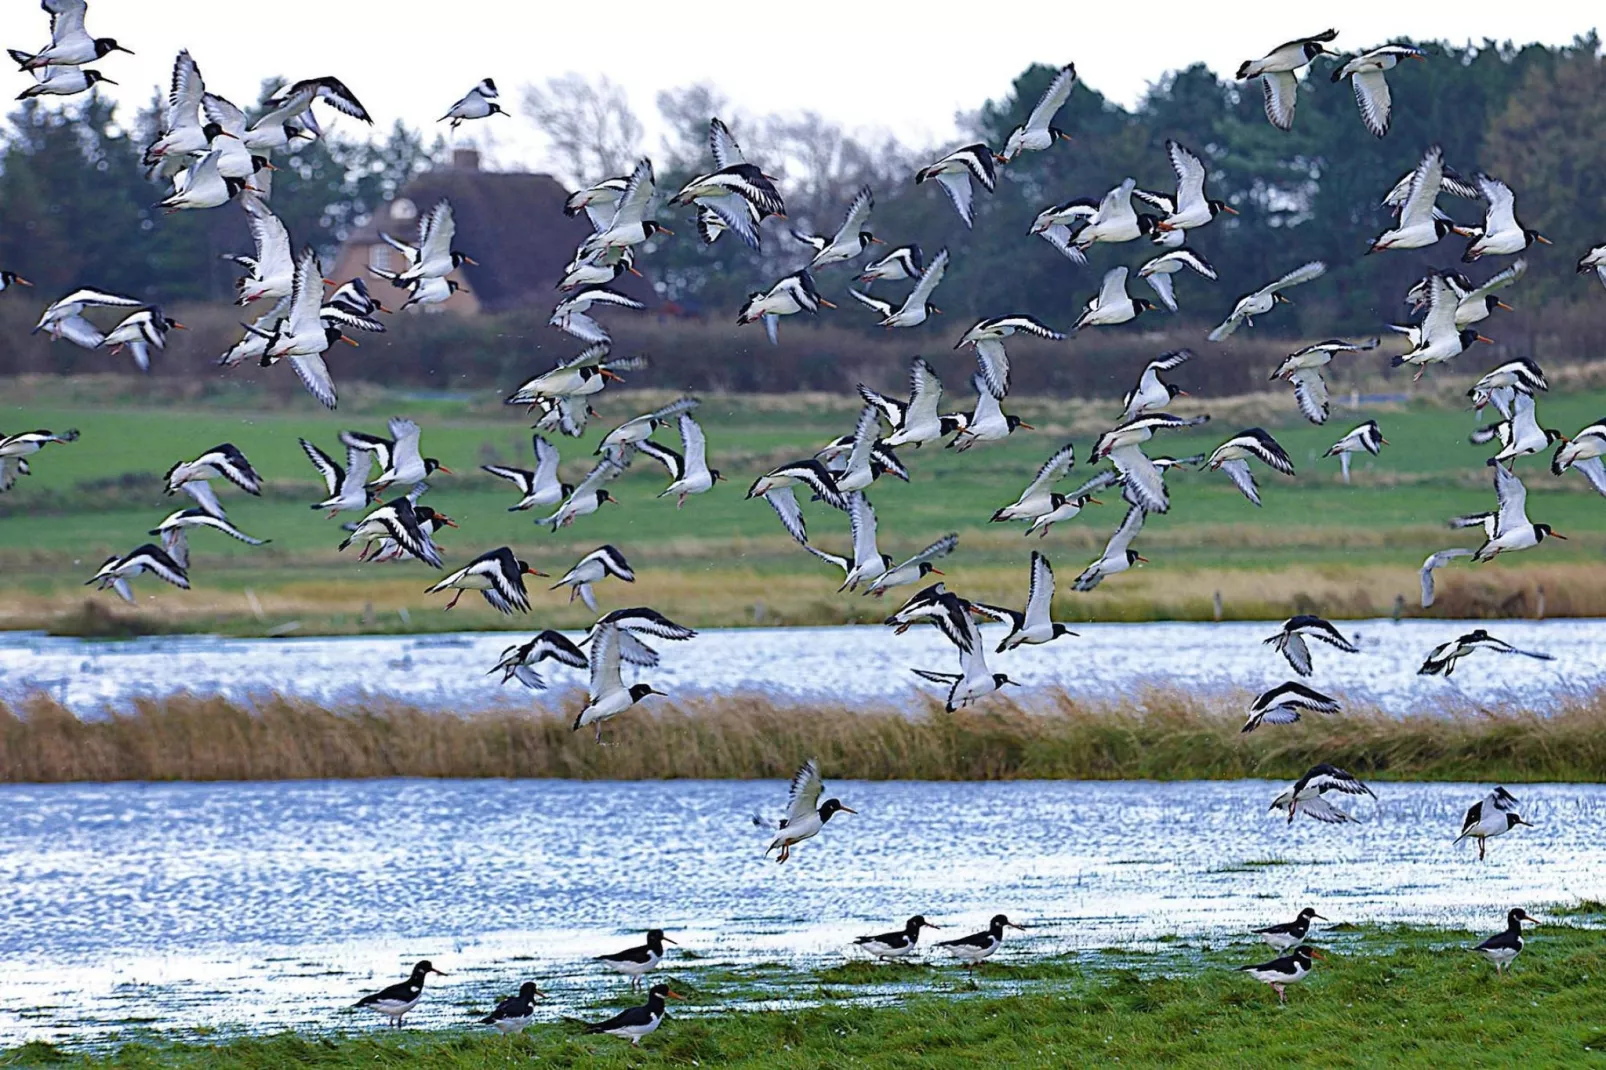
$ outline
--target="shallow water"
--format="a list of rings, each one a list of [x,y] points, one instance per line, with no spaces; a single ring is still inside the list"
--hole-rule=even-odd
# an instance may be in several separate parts
[[[184,690],[239,699],[273,691],[321,702],[380,695],[431,707],[465,709],[538,701],[516,684],[505,688],[486,673],[504,647],[535,634],[529,633],[469,633],[421,636],[254,640],[193,636],[98,642],[19,633],[0,636],[0,698],[44,689],[84,716],[138,697],[158,697]],[[1314,687],[1402,712],[1431,708],[1444,698],[1519,702],[1539,709],[1555,697],[1587,691],[1606,681],[1606,620],[1545,621],[1358,621],[1339,624],[1362,650],[1353,656],[1313,642]],[[658,642],[663,664],[641,676],[672,694],[759,691],[790,698],[908,701],[923,684],[908,670],[914,667],[954,671],[955,653],[933,628],[923,626],[900,636],[880,625],[819,628],[709,630],[687,643]],[[1057,685],[1084,697],[1120,697],[1149,684],[1210,692],[1269,687],[1292,676],[1287,664],[1260,641],[1278,628],[1268,622],[1078,624],[1079,636],[990,658],[991,665],[1029,687]],[[1480,625],[1516,646],[1552,653],[1554,662],[1482,654],[1464,661],[1451,680],[1415,675],[1428,650]],[[557,693],[585,683],[583,674],[548,662],[541,670]],[[984,634],[1002,638],[1002,626],[989,626]]]
[[[640,929],[659,924],[706,966],[842,962],[851,936],[891,928],[918,911],[962,935],[1000,910],[1030,927],[1000,958],[1138,945],[1167,934],[1223,936],[1290,917],[1308,903],[1336,922],[1420,922],[1494,931],[1507,908],[1606,896],[1606,786],[1511,785],[1538,826],[1496,841],[1482,866],[1469,846],[1450,847],[1462,813],[1487,785],[1376,784],[1381,801],[1353,803],[1358,825],[1285,824],[1264,810],[1281,785],[1262,782],[829,783],[830,790],[861,813],[839,817],[781,867],[761,857],[765,838],[747,815],[780,807],[780,782],[366,781],[216,784],[0,786],[0,884],[9,894],[0,939],[0,1038],[102,1038],[132,1029],[352,1030],[373,1025],[348,1005],[426,956],[450,973],[408,1019],[418,1029],[469,1023],[469,1011],[532,976],[558,995],[551,1014],[619,991],[622,982],[587,959],[638,941]]]

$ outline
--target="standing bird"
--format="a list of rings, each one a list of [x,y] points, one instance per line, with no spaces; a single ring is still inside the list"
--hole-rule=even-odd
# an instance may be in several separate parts
[[[1384,438],[1375,420],[1369,420],[1350,431],[1326,451],[1324,457],[1339,456],[1343,481],[1348,485],[1350,481],[1351,454],[1363,451],[1374,456],[1378,455],[1382,445],[1389,445],[1388,440]]]
[[[979,183],[990,193],[995,189],[996,173],[993,154],[985,144],[977,143],[962,147],[916,172],[914,182],[918,185],[933,179],[941,185],[967,228],[972,226],[974,215],[972,180]]]
[[[706,437],[702,428],[688,413],[679,413],[678,427],[684,453],[678,452],[648,439],[638,441],[634,447],[644,454],[663,463],[669,471],[672,481],[657,497],[676,496],[677,511],[690,495],[705,493],[717,482],[724,479],[719,470],[709,468],[706,459]]]
[[[1168,310],[1174,312],[1178,310],[1174,292],[1174,281],[1172,276],[1187,268],[1212,281],[1217,278],[1217,272],[1207,260],[1189,248],[1182,247],[1170,250],[1144,263],[1138,270],[1137,276],[1146,280]]]
[[[1481,174],[1476,177],[1477,185],[1488,204],[1484,226],[1471,231],[1473,236],[1462,258],[1466,262],[1473,262],[1485,255],[1510,255],[1524,251],[1536,241],[1548,245],[1552,242],[1536,230],[1523,227],[1516,218],[1514,209],[1515,193],[1502,181]]]
[[[940,314],[941,310],[931,303],[930,298],[945,274],[949,256],[945,247],[932,260],[902,303],[898,306],[850,288],[849,294],[882,317],[879,325],[887,328],[919,326],[933,313]]]
[[[1284,131],[1291,130],[1297,98],[1298,84],[1294,72],[1306,66],[1318,55],[1335,54],[1323,46],[1336,38],[1337,30],[1329,29],[1319,34],[1290,41],[1280,45],[1259,59],[1244,61],[1234,76],[1241,81],[1259,76],[1262,80],[1265,114],[1272,125]]]
[[[1369,247],[1368,253],[1392,249],[1410,249],[1423,248],[1435,244],[1452,229],[1452,222],[1441,216],[1436,203],[1444,178],[1443,152],[1436,144],[1428,150],[1410,176],[1410,182],[1395,227],[1378,236]]]
[[[1302,812],[1314,820],[1325,823],[1345,823],[1357,820],[1352,815],[1326,801],[1322,796],[1329,792],[1357,795],[1364,794],[1376,798],[1375,793],[1352,775],[1327,763],[1319,763],[1311,768],[1288,790],[1279,795],[1270,806],[1268,812],[1286,810],[1288,814],[1287,823],[1291,825],[1296,815]]]
[[[1270,380],[1285,379],[1293,385],[1297,404],[1302,414],[1313,423],[1324,424],[1330,413],[1327,383],[1321,371],[1337,354],[1365,352],[1376,348],[1381,343],[1379,338],[1373,337],[1359,342],[1331,339],[1305,347],[1289,355],[1270,376]]]
[[[1503,972],[1508,972],[1513,961],[1523,948],[1525,942],[1521,927],[1522,922],[1540,924],[1520,907],[1508,911],[1506,930],[1485,940],[1472,949],[1481,954],[1496,967],[1497,977]]]
[[[597,607],[592,586],[611,576],[627,583],[635,582],[635,574],[621,552],[610,544],[605,544],[582,558],[552,586],[552,591],[567,585],[571,588],[570,603],[577,595],[594,613]]]
[[[912,244],[897,247],[880,259],[866,266],[860,274],[859,279],[868,289],[876,280],[897,281],[918,278],[924,270],[923,256],[919,246]]]
[[[631,978],[631,989],[637,989],[644,975],[657,967],[665,956],[664,943],[679,945],[675,941],[667,937],[662,929],[654,928],[647,931],[644,944],[628,948],[623,951],[596,957],[596,961],[613,970]]]
[[[1312,281],[1326,273],[1326,265],[1319,261],[1311,261],[1297,268],[1273,282],[1240,298],[1227,318],[1209,333],[1208,340],[1219,343],[1235,332],[1239,325],[1246,322],[1253,327],[1253,317],[1268,313],[1278,304],[1292,304],[1290,300],[1280,292],[1285,288]]]
[[[1014,128],[1007,138],[1003,152],[994,156],[998,163],[1008,163],[1025,151],[1041,151],[1050,148],[1057,139],[1071,140],[1070,135],[1051,125],[1055,116],[1067,101],[1076,83],[1077,77],[1074,64],[1067,64],[1058,71],[1024,123]]]
[[[916,950],[922,928],[942,928],[926,920],[923,915],[916,915],[908,919],[904,928],[891,932],[855,938],[854,944],[879,959],[893,961],[910,957]]]
[[[817,759],[811,758],[798,769],[790,783],[785,814],[776,826],[778,833],[764,853],[766,858],[772,850],[779,849],[778,863],[785,863],[789,858],[793,846],[818,834],[833,815],[840,813],[857,814],[855,810],[845,806],[837,798],[827,798],[823,804],[818,803],[824,789]]]
[[[1087,302],[1085,309],[1072,328],[1073,332],[1091,326],[1112,326],[1131,321],[1146,311],[1152,310],[1157,306],[1145,299],[1130,297],[1127,290],[1128,269],[1122,265],[1108,271],[1103,278],[1099,292]]]
[[[807,234],[794,229],[792,233],[796,239],[816,250],[808,266],[812,270],[820,267],[853,259],[865,251],[872,244],[883,244],[868,229],[869,218],[874,205],[873,193],[869,186],[862,186],[851,203],[843,223],[832,235]]]
[[[354,1006],[358,1008],[368,1008],[388,1018],[393,1027],[400,1028],[403,1016],[415,1006],[421,998],[426,976],[431,973],[444,977],[446,972],[435,969],[429,960],[422,960],[415,965],[408,979],[363,997]]]
[[[1360,53],[1332,72],[1331,79],[1335,84],[1350,76],[1354,93],[1363,123],[1378,138],[1384,137],[1389,130],[1391,118],[1391,96],[1384,72],[1394,69],[1402,59],[1426,60],[1426,53],[1417,48],[1399,45],[1385,45]]]
[[[534,982],[523,982],[517,995],[507,997],[500,1002],[490,1014],[480,1020],[480,1024],[490,1025],[503,1035],[519,1033],[534,1021],[534,1004],[537,999],[544,999],[545,995]]]
[[[668,696],[645,683],[637,683],[626,687],[622,679],[621,626],[618,622],[600,623],[593,628],[590,638],[589,663],[590,677],[587,703],[577,716],[572,727],[575,732],[588,725],[595,724],[595,742],[602,744],[602,723],[624,712],[649,695]]]
[[[1011,922],[1005,914],[998,914],[992,918],[987,929],[958,939],[940,942],[935,945],[963,961],[972,973],[976,966],[992,955],[1002,946],[1005,927],[1025,932],[1025,927]]]
[[[1341,707],[1337,700],[1296,681],[1288,681],[1258,695],[1249,708],[1246,721],[1240,732],[1246,734],[1264,724],[1289,724],[1299,722],[1302,712],[1337,713]]]
[[[1305,614],[1292,617],[1285,621],[1280,632],[1262,641],[1284,656],[1298,675],[1307,676],[1312,674],[1312,661],[1306,637],[1315,639],[1348,653],[1359,653],[1359,648],[1349,641],[1333,624],[1318,616]]]
[[[1305,946],[1299,946],[1290,954],[1262,964],[1239,967],[1237,971],[1248,973],[1257,980],[1267,984],[1278,994],[1280,1004],[1286,1004],[1285,990],[1287,985],[1302,981],[1310,973],[1313,958],[1325,958],[1321,951]]]
[[[1312,919],[1327,920],[1312,908],[1306,907],[1301,910],[1294,921],[1251,930],[1260,935],[1264,942],[1279,951],[1286,951],[1303,943],[1308,935]]]
[[[974,608],[987,615],[1011,625],[1010,633],[998,644],[995,652],[1000,654],[1023,645],[1040,645],[1061,637],[1079,635],[1064,624],[1051,621],[1051,612],[1054,593],[1054,575],[1050,562],[1042,553],[1033,550],[1030,559],[1029,586],[1025,609],[1021,612],[974,602]]]
[[[1237,211],[1225,202],[1206,198],[1203,192],[1207,174],[1203,163],[1197,155],[1174,140],[1167,139],[1166,149],[1178,182],[1177,194],[1170,213],[1155,224],[1156,229],[1163,232],[1192,229],[1206,225],[1222,212],[1237,216]]]
[[[1534,827],[1533,823],[1524,820],[1517,812],[1518,800],[1502,787],[1497,787],[1488,796],[1472,805],[1466,812],[1460,833],[1452,843],[1457,844],[1470,837],[1478,841],[1478,857],[1480,861],[1485,860],[1487,839],[1503,835],[1519,825]]]
[[[1165,409],[1171,400],[1179,396],[1188,396],[1188,392],[1175,385],[1162,382],[1159,377],[1160,373],[1171,371],[1192,359],[1194,355],[1191,350],[1182,349],[1165,353],[1145,366],[1137,385],[1124,396],[1122,402],[1124,409],[1121,419],[1122,423],[1128,423],[1147,413]]]
[[[665,1018],[665,998],[683,999],[666,984],[652,986],[648,993],[648,1000],[645,1005],[629,1008],[603,1022],[585,1025],[586,1034],[607,1034],[630,1039],[632,1046],[638,1045],[641,1039],[655,1031]]]
[[[426,595],[450,589],[455,592],[445,609],[450,612],[465,591],[480,591],[489,604],[505,615],[515,612],[527,613],[531,610],[523,576],[547,576],[515,556],[510,548],[504,546],[480,555],[465,566],[425,590]]]
[[[85,585],[95,584],[99,590],[112,589],[129,604],[136,603],[128,580],[147,572],[180,589],[189,589],[190,585],[185,569],[172,559],[170,555],[157,546],[147,543],[124,555],[108,557],[96,574]]]
[[[1553,661],[1555,656],[1541,652],[1522,650],[1492,636],[1485,629],[1479,628],[1440,645],[1431,650],[1418,671],[1418,675],[1441,675],[1447,678],[1452,675],[1459,660],[1481,650],[1499,654],[1514,654],[1538,660]]]
[[[1107,544],[1100,558],[1092,563],[1078,576],[1073,586],[1076,591],[1085,592],[1094,590],[1104,578],[1129,570],[1136,563],[1147,563],[1147,559],[1130,549],[1130,545],[1142,528],[1147,512],[1142,506],[1133,505]]]
[[[1254,427],[1243,430],[1216,448],[1205,463],[1209,470],[1223,470],[1242,494],[1258,507],[1261,503],[1257,487],[1249,463],[1249,459],[1256,459],[1275,470],[1291,477],[1295,475],[1293,463],[1283,447],[1263,428]]]
[[[464,121],[482,119],[496,114],[509,115],[495,101],[499,93],[492,78],[487,77],[482,80],[464,96],[452,105],[439,121],[451,120],[451,129],[455,130]]]
[[[241,451],[231,443],[221,443],[191,461],[177,463],[169,469],[165,476],[166,493],[173,494],[187,483],[222,477],[253,496],[261,496],[261,478]]]

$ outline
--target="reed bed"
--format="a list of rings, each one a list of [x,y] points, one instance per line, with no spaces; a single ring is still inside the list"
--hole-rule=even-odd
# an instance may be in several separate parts
[[[0,782],[199,781],[402,777],[636,779],[785,777],[804,756],[818,756],[833,779],[1007,780],[1012,779],[1290,779],[1322,760],[1371,778],[1413,780],[1606,781],[1606,691],[1574,699],[1546,711],[1458,707],[1403,718],[1371,707],[1242,736],[1244,696],[1197,698],[1180,691],[1151,689],[1120,702],[1089,702],[1055,690],[949,714],[931,702],[915,709],[782,702],[750,694],[656,703],[606,725],[607,747],[570,728],[569,714],[540,709],[490,709],[470,714],[432,712],[401,704],[360,703],[330,708],[274,695],[247,704],[180,695],[85,720],[41,693],[0,709]],[[579,695],[569,695],[561,708],[578,708]]]

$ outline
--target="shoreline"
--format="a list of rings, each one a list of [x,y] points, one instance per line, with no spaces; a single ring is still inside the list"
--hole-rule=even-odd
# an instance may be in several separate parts
[[[537,1010],[537,1023],[508,1039],[472,1023],[530,971],[512,962],[501,975],[427,989],[424,1004],[445,1027],[418,1026],[393,1033],[334,1002],[332,1030],[256,1035],[223,1027],[187,1037],[135,1030],[100,1043],[32,1043],[0,1051],[0,1066],[187,1067],[353,1066],[404,1062],[434,1070],[498,1066],[539,1057],[554,1065],[613,1066],[642,1065],[958,1067],[986,1057],[1010,1065],[1223,1065],[1253,1050],[1276,1065],[1308,1065],[1315,1044],[1337,1065],[1448,1065],[1460,1060],[1546,1066],[1586,1059],[1606,1042],[1598,1017],[1599,970],[1606,968],[1602,903],[1586,901],[1544,909],[1510,978],[1494,985],[1490,966],[1464,950],[1491,932],[1419,926],[1331,925],[1314,932],[1310,942],[1328,953],[1305,983],[1290,986],[1287,1005],[1235,967],[1269,960],[1275,954],[1249,936],[1165,939],[1143,948],[1106,947],[1035,956],[1029,944],[1010,944],[971,979],[956,965],[882,964],[855,957],[833,965],[731,967],[679,957],[653,975],[689,997],[638,1049],[614,1038],[584,1036],[559,1013],[595,1021],[639,1001],[618,978],[588,985],[582,996]],[[533,977],[567,996],[565,979]],[[350,978],[332,980],[344,996]]]

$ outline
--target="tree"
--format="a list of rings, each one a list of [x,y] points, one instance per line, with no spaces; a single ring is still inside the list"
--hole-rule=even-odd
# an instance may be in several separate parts
[[[524,89],[524,112],[543,134],[564,178],[574,183],[587,183],[628,172],[638,153],[644,128],[631,108],[624,89],[603,75],[594,82],[576,72],[549,79],[544,87],[531,85]]]

